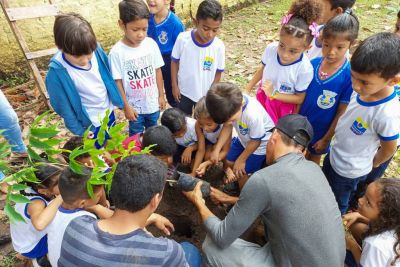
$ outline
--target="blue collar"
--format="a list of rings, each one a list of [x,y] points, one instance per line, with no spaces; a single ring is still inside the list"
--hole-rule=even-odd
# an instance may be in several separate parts
[[[218,125],[213,132],[214,133],[215,133],[221,128],[221,124],[218,124]]]
[[[164,24],[168,21],[170,17],[172,12],[170,11],[169,10],[168,14],[165,19],[158,24],[157,24],[155,20],[155,16],[153,14],[152,16],[154,23],[156,27],[162,26]]]
[[[391,100],[397,96],[397,94],[395,90],[392,91],[394,92],[390,95],[380,100],[375,101],[371,102],[367,102],[360,99],[360,95],[358,93],[357,97],[357,101],[360,105],[368,107],[375,106],[385,103]]]
[[[295,61],[289,64],[285,64],[287,65],[281,63],[280,58],[278,52],[277,55],[277,59],[278,63],[282,66],[288,66],[296,64],[302,61],[304,53],[302,53],[300,57]]]
[[[62,55],[62,59],[70,66],[76,69],[86,71],[90,71],[92,67],[92,65],[91,61],[89,61],[90,65],[90,68],[88,69],[86,69],[76,66],[71,63],[65,58],[65,54],[63,52]]]
[[[59,211],[63,213],[70,214],[78,212],[83,210],[84,209],[78,208],[73,210],[69,210],[64,208],[61,206],[58,208],[58,212]]]
[[[339,69],[332,75],[327,79],[323,80],[320,79],[319,74],[320,67],[324,59],[324,57],[321,57],[321,59],[317,67],[315,72],[314,73],[315,78],[319,84],[325,84],[331,81],[337,77],[337,76],[341,74],[344,69],[349,63],[348,59],[346,57],[345,61]]]
[[[245,95],[243,95],[244,106],[243,104],[242,108],[242,112],[245,110],[249,101],[248,97]]]
[[[215,38],[212,39],[212,40],[205,44],[202,44],[198,43],[196,39],[195,38],[195,30],[192,30],[191,33],[191,37],[195,45],[199,47],[203,48],[207,47],[211,45]]]

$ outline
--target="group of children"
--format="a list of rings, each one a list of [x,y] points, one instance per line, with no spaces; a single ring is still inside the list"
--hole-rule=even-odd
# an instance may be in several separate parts
[[[400,216],[399,197],[400,183],[394,179],[371,181],[365,195],[359,201],[359,215],[345,214],[360,182],[364,182],[373,168],[382,174],[397,149],[400,126],[400,104],[394,88],[400,83],[400,37],[390,33],[379,33],[364,40],[350,58],[349,50],[358,36],[359,22],[352,10],[355,0],[295,0],[286,15],[282,18],[278,42],[268,44],[261,58],[261,65],[245,89],[248,94],[257,86],[256,99],[242,92],[239,87],[231,83],[220,82],[225,66],[225,50],[223,42],[217,37],[223,18],[222,6],[215,0],[205,0],[201,2],[193,19],[194,29],[185,33],[183,24],[170,9],[170,0],[148,0],[146,5],[143,0],[122,0],[119,5],[119,24],[124,36],[111,50],[108,57],[98,43],[90,24],[78,14],[58,15],[54,25],[55,42],[60,51],[52,58],[46,80],[50,101],[54,109],[64,120],[66,127],[80,137],[91,126],[91,137],[97,137],[101,120],[109,109],[122,108],[129,123],[129,136],[143,133],[142,146],[157,144],[152,153],[169,165],[185,164],[191,167],[191,175],[202,177],[210,166],[222,162],[226,174],[224,183],[236,182],[241,189],[251,174],[265,166],[267,142],[278,120],[288,114],[299,113],[307,117],[313,127],[314,136],[307,150],[306,158],[320,164],[322,154],[326,154],[323,169],[338,203],[339,208],[348,224],[356,227],[355,220],[368,225],[361,233],[367,233],[361,263],[370,263],[378,252],[382,261],[389,260],[395,262],[400,254],[398,220]],[[37,174],[41,184],[32,186],[26,193],[31,195],[32,203],[19,207],[28,222],[25,226],[14,226],[12,232],[15,249],[29,258],[38,258],[46,254],[48,241],[50,263],[54,263],[59,254],[60,242],[60,233],[52,234],[52,226],[65,229],[73,214],[83,213],[82,208],[88,207],[99,216],[108,216],[110,211],[89,198],[84,185],[87,175],[78,175],[66,170],[51,170],[43,166],[45,175]],[[391,233],[389,251],[379,251],[378,246]],[[349,240],[349,247],[353,254],[357,254],[354,244]],[[110,112],[110,124],[115,123],[115,113]],[[165,94],[170,108],[162,112],[166,108]],[[61,197],[48,201],[58,194],[58,187]],[[104,195],[100,187],[96,194]],[[161,113],[161,127],[157,125]],[[354,257],[359,265],[359,254]],[[372,216],[367,209],[374,209]],[[28,243],[27,234],[32,236]],[[41,230],[47,228],[47,235]]]

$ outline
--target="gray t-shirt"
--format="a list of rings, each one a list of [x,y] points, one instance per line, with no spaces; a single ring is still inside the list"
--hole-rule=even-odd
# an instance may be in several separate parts
[[[269,241],[276,266],[327,266],[332,267],[343,266],[345,255],[345,243],[344,230],[339,209],[334,196],[328,183],[319,166],[305,159],[301,153],[290,153],[278,159],[276,163],[253,174],[243,188],[238,201],[223,221],[214,216],[207,219],[205,225],[209,234],[216,244],[222,248],[227,247],[246,230],[255,220],[258,216],[262,218]]]

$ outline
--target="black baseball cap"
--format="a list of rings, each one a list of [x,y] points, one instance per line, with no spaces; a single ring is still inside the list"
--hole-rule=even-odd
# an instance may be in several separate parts
[[[277,123],[276,128],[302,146],[307,147],[313,137],[313,129],[310,123],[306,117],[298,114],[291,114],[280,118]],[[304,139],[304,134],[306,136]]]

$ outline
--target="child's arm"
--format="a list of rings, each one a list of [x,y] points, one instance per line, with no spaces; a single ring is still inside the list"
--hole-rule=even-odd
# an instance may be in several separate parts
[[[346,109],[348,104],[340,103],[335,117],[330,126],[327,132],[324,136],[324,137],[319,140],[315,143],[313,147],[315,151],[319,153],[325,150],[326,149],[334,134],[337,123],[340,117],[342,116]]]
[[[216,144],[215,145],[214,150],[211,152],[210,159],[214,164],[220,161],[219,154],[226,143],[231,139],[233,126],[232,125],[231,123],[224,123]]]
[[[63,201],[61,195],[58,195],[54,200],[49,203],[47,207],[45,205],[43,201],[41,200],[33,200],[28,206],[28,214],[30,215],[32,224],[36,230],[41,231],[43,230],[51,223],[55,216],[59,207],[60,207]]]
[[[186,148],[183,152],[181,158],[181,163],[183,164],[187,164],[191,163],[192,156],[192,152],[196,151],[198,148],[198,144],[196,143],[193,144],[187,147]]]
[[[161,112],[162,111],[165,109],[166,103],[164,93],[164,86],[162,73],[161,68],[157,68],[156,71],[156,81],[159,94],[159,98],[158,100],[160,108]]]
[[[176,61],[172,60],[171,63],[171,74],[172,92],[173,96],[177,102],[179,102],[181,98],[180,90],[178,86],[177,76],[179,69],[179,61]]]
[[[348,251],[349,249],[352,254],[355,260],[358,265],[360,264],[361,255],[362,251],[361,248],[355,240],[351,237],[347,235],[346,236],[345,238],[346,242],[346,248]]]
[[[397,149],[397,140],[386,141],[382,141],[381,139],[380,143],[381,147],[380,148],[375,155],[374,159],[373,160],[373,166],[374,168],[378,167],[383,163],[390,159],[395,153]]]
[[[138,114],[129,104],[126,97],[125,91],[123,87],[122,81],[120,78],[119,80],[115,80],[119,91],[123,100],[124,104],[124,112],[126,119],[128,119],[130,121],[136,121],[137,119]]]
[[[113,215],[114,211],[110,210],[111,209],[105,207],[100,204],[96,204],[96,205],[86,208],[86,210],[90,212],[95,214],[98,218],[102,219],[106,219],[111,217]]]
[[[205,138],[203,133],[198,123],[199,122],[196,122],[195,127],[198,143],[197,144],[198,146],[194,162],[192,169],[191,175],[195,177],[196,176],[196,172],[199,166],[203,160],[204,159],[206,143],[205,145]]]
[[[200,177],[202,177],[205,173],[208,167],[212,165],[213,163],[209,160],[206,161],[200,164],[198,168],[196,169],[195,170],[196,175]]]
[[[166,235],[170,235],[171,230],[174,231],[174,225],[166,218],[156,213],[154,213],[150,215],[151,216],[147,219],[145,227],[146,226],[153,224],[160,230],[163,231]]]
[[[215,77],[213,83],[214,84],[220,82],[222,76],[222,72],[221,71],[217,71],[215,75]]]
[[[242,177],[247,174],[246,173],[245,168],[246,161],[251,154],[258,148],[261,143],[261,140],[250,140],[247,144],[246,148],[244,150],[236,160],[234,164],[233,169],[234,174],[238,177]]]
[[[248,93],[250,93],[255,85],[262,79],[263,72],[265,67],[262,63],[261,65],[254,75],[253,77],[246,87],[245,91]]]
[[[219,159],[221,160],[225,159],[230,149],[232,137],[232,132],[231,132],[229,137],[228,139],[223,146],[219,154]]]
[[[271,95],[266,94],[268,95],[267,96],[273,99],[275,99],[285,103],[297,104],[298,105],[302,104],[305,98],[306,94],[305,92],[292,94],[283,94],[276,91]]]

